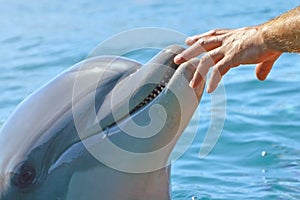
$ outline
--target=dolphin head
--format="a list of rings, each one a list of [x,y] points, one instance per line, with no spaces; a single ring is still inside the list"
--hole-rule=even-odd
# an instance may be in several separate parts
[[[144,66],[135,61],[121,57],[105,56],[94,57],[81,62],[72,67],[55,78],[25,99],[16,109],[1,128],[0,137],[0,200],[30,200],[47,199],[51,200],[84,199],[169,199],[169,177],[170,155],[175,145],[191,118],[197,106],[202,94],[204,83],[194,90],[187,85],[195,70],[192,62],[178,66],[173,63],[174,56],[184,50],[182,47],[173,45],[166,48],[159,53]]]

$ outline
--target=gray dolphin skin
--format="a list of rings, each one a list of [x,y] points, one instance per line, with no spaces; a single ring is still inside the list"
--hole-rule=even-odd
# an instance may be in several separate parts
[[[166,200],[171,199],[170,188],[170,168],[172,151],[190,120],[199,102],[203,92],[204,84],[193,90],[187,85],[195,70],[193,63],[189,62],[178,66],[173,63],[174,56],[185,49],[179,46],[173,45],[164,49],[143,66],[137,62],[123,57],[105,56],[92,57],[77,64],[56,77],[24,100],[15,110],[3,125],[0,132],[0,200],[131,200]]]

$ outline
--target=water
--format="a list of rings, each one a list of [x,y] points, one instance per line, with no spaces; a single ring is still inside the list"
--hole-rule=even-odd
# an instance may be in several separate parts
[[[190,35],[222,27],[234,28],[258,24],[298,5],[300,0],[246,1],[242,0],[230,1],[222,1],[218,0],[204,1],[195,0],[187,1],[132,0],[116,1],[60,1],[32,0],[26,1],[12,0],[1,2],[0,13],[0,56],[1,60],[0,87],[1,94],[0,103],[0,124],[2,124],[19,102],[50,79],[72,65],[85,58],[92,49],[99,43],[114,34],[134,28],[141,27],[158,27],[172,29]],[[230,71],[223,81],[226,92],[226,118],[221,137],[212,152],[203,159],[199,159],[198,154],[205,134],[210,123],[210,95],[204,94],[199,110],[201,116],[199,124],[194,117],[185,134],[191,133],[197,128],[198,132],[194,141],[185,154],[175,162],[172,168],[172,190],[174,200],[191,199],[300,199],[300,114],[299,92],[300,84],[300,67],[298,55],[286,54],[281,57],[276,64],[267,81],[261,82],[256,80],[253,72],[254,66],[244,66]],[[136,57],[142,62],[147,58],[140,55]]]

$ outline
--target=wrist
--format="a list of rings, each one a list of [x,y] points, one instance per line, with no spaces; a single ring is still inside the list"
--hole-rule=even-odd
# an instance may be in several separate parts
[[[278,39],[274,33],[273,29],[274,29],[274,27],[272,28],[268,23],[267,24],[263,24],[259,26],[258,27],[258,31],[262,41],[262,46],[264,50],[278,52],[283,52],[283,51],[278,44]]]

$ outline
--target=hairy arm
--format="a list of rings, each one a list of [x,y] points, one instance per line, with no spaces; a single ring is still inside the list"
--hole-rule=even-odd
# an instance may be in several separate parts
[[[289,11],[290,12],[285,13],[280,16],[261,25],[262,32],[265,43],[267,48],[272,49],[283,52],[295,52],[300,53],[300,6],[294,9]]]
[[[238,66],[242,64],[257,64],[256,71],[256,75],[259,80],[265,80],[271,70],[274,63],[283,52],[296,52],[300,53],[300,6],[285,13],[280,16],[265,23],[257,26],[246,27],[238,29],[224,29],[214,30],[201,34],[189,37],[186,40],[186,44],[191,46],[174,58],[175,63],[180,64],[205,52],[207,53],[203,56],[202,56],[190,84],[191,88],[196,88],[206,76],[210,68],[213,67],[207,90],[209,92],[213,92],[220,81],[223,75],[227,73],[230,69]]]

